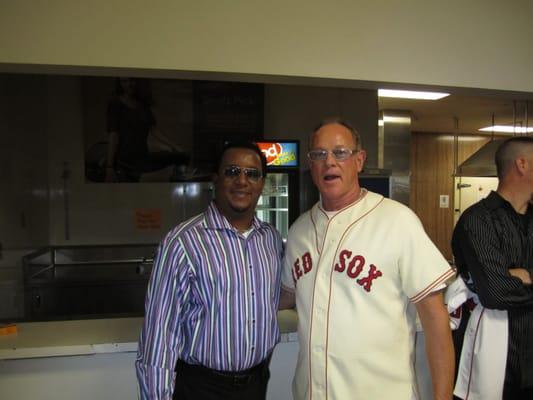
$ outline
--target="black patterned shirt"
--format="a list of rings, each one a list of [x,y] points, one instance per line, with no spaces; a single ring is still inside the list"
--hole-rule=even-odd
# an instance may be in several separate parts
[[[452,248],[459,273],[467,280],[471,280],[472,285],[471,289],[476,292],[482,305],[490,309],[507,310],[509,323],[509,342],[506,375],[506,383],[523,387],[533,386],[533,287],[525,284],[519,279],[510,275],[509,268],[526,268],[533,276],[533,207],[529,207],[525,215],[518,214],[508,202],[495,192],[491,192],[488,197],[468,208],[461,216],[454,230],[452,241]]]

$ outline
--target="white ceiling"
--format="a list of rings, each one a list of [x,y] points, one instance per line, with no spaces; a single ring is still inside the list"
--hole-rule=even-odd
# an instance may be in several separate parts
[[[434,132],[484,134],[477,129],[492,125],[492,113],[496,124],[504,125],[508,124],[512,125],[516,119],[516,126],[533,126],[533,101],[529,100],[528,109],[526,113],[526,100],[513,100],[510,94],[507,98],[503,95],[482,96],[476,95],[450,94],[452,95],[436,101],[420,100],[410,100],[390,98],[378,98],[379,110],[406,110],[411,112],[411,132]],[[458,129],[455,125],[454,117],[458,118]]]

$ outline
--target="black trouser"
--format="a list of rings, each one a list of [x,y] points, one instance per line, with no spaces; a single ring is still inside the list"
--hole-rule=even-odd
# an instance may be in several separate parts
[[[246,371],[230,372],[213,370],[199,365],[192,365],[179,360],[176,365],[176,378],[173,396],[173,400],[265,400],[266,396],[267,384],[270,376],[269,369],[270,356],[268,359]]]
[[[518,373],[509,368],[509,364],[507,364],[506,375],[504,384],[502,400],[533,400],[533,387],[522,388],[520,387],[519,378],[517,380]]]
[[[501,398],[504,400],[529,400],[533,399],[533,388],[529,387],[530,388],[522,388],[513,387],[509,385],[504,385],[503,397]]]

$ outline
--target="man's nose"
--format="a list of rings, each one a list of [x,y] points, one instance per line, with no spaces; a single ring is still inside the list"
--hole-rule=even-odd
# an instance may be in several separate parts
[[[236,178],[237,182],[240,184],[246,184],[248,183],[248,179],[244,171],[241,171],[239,175]]]
[[[335,157],[331,151],[328,151],[325,161],[326,165],[336,165],[337,163],[337,161]]]

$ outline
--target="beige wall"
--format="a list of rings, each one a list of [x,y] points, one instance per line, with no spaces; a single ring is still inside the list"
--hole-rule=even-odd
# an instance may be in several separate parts
[[[533,52],[529,51],[533,28],[533,2],[526,0],[506,2],[500,0],[440,1],[415,0],[403,1],[368,0],[306,1],[211,0],[197,1],[162,0],[149,2],[137,0],[76,1],[66,0],[41,1],[37,0],[18,1],[0,0],[0,68],[5,71],[23,69],[9,64],[25,64],[71,66],[108,67],[179,71],[205,71],[406,83],[533,92]]]

